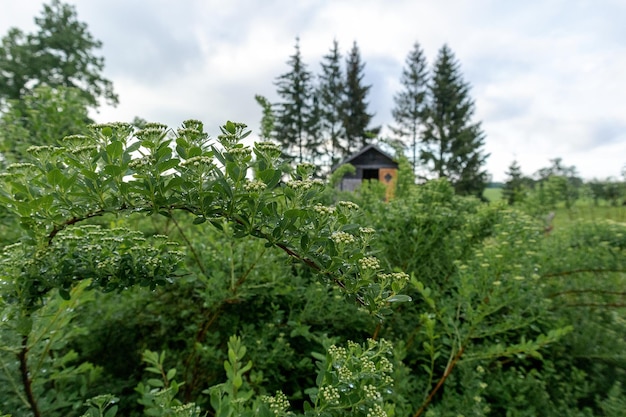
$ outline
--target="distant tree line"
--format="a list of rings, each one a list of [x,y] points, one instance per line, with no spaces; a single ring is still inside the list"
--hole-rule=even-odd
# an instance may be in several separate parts
[[[596,206],[602,201],[614,206],[626,203],[626,170],[621,181],[611,176],[603,180],[594,179],[585,183],[579,175],[575,166],[565,166],[561,158],[550,159],[550,166],[542,168],[530,176],[524,175],[518,162],[513,160],[506,173],[507,177],[503,187],[503,199],[510,204],[531,202],[540,207],[551,208],[561,205],[568,209],[572,207],[578,199],[583,198],[591,199]]]
[[[256,99],[263,109],[261,137],[274,140],[281,146],[286,157],[329,167],[376,140],[381,133],[381,126],[372,126],[373,113],[369,111],[367,98],[372,86],[364,82],[364,64],[356,41],[344,60],[336,40],[321,62],[321,72],[315,75],[303,61],[298,40],[296,39],[295,51],[287,62],[289,71],[275,78],[278,101],[274,103],[257,94]],[[385,139],[402,152],[408,151],[414,173],[419,170],[421,179],[448,177],[458,194],[481,196],[488,179],[484,166],[487,156],[483,151],[484,134],[479,123],[473,121],[474,103],[469,93],[470,87],[461,74],[460,65],[450,48],[446,44],[441,48],[430,72],[424,54],[418,42],[407,56],[400,80],[402,88],[394,95],[393,126],[389,126],[392,137]]]

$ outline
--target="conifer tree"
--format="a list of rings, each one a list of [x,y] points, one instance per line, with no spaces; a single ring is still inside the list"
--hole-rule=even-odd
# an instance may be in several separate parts
[[[422,137],[421,161],[430,167],[437,178],[446,177],[453,184],[456,192],[462,195],[474,195],[481,198],[486,185],[488,176],[483,166],[488,155],[483,154],[484,134],[479,123],[472,122],[474,103],[469,94],[469,86],[463,79],[458,61],[448,46],[444,45],[440,50],[434,66],[433,74],[429,84],[430,100],[425,127]]]
[[[423,125],[426,116],[427,96],[428,90],[427,85],[428,79],[426,58],[418,42],[413,45],[413,49],[406,58],[405,67],[402,72],[400,81],[403,89],[394,96],[394,100],[395,106],[392,110],[392,115],[396,125],[390,127],[394,135],[403,141],[407,141],[412,151],[412,158],[411,160],[414,173],[416,168],[418,160],[417,151],[420,134],[420,130]]]
[[[265,97],[261,95],[255,95],[255,99],[262,108],[262,114],[260,130],[259,135],[261,139],[266,140],[270,140],[273,136],[274,127],[275,121],[275,116],[272,103]]]
[[[276,79],[277,92],[281,100],[276,106],[275,137],[282,147],[285,155],[299,162],[314,162],[319,153],[319,141],[317,137],[319,114],[312,84],[312,73],[306,69],[306,65],[302,60],[298,38],[296,38],[295,52],[287,62],[291,70]]]
[[[351,153],[368,144],[375,135],[380,131],[380,127],[370,128],[369,126],[374,114],[367,111],[368,103],[366,99],[372,85],[363,85],[363,80],[364,76],[363,72],[365,64],[361,60],[360,51],[355,41],[346,61],[346,95],[344,103],[344,119],[343,123],[347,142],[348,153]]]
[[[521,201],[524,184],[528,181],[522,175],[521,168],[516,160],[514,160],[509,167],[507,173],[506,171],[507,178],[502,191],[502,198],[510,205],[515,203]]]
[[[345,88],[344,75],[342,71],[341,60],[341,55],[339,51],[338,42],[334,39],[332,49],[323,58],[321,64],[322,72],[319,78],[318,94],[320,109],[320,133],[324,142],[324,152],[328,158],[331,166],[347,155],[347,147],[345,141],[345,135],[343,126],[344,114]]]

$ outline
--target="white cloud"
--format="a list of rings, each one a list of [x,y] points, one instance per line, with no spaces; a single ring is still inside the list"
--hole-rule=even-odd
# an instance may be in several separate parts
[[[404,60],[417,40],[432,63],[440,47],[446,42],[456,54],[476,102],[476,121],[481,121],[486,134],[486,151],[492,154],[486,167],[498,181],[515,157],[527,175],[548,164],[551,158],[562,157],[565,164],[576,165],[584,178],[618,175],[626,159],[625,138],[626,114],[622,109],[626,88],[625,4],[619,1],[557,0],[510,2],[492,0],[423,2],[408,0],[263,1],[235,0],[229,2],[196,0],[165,1],[75,0],[80,19],[85,20],[95,37],[104,42],[103,53],[107,61],[106,76],[112,79],[121,101],[119,108],[102,108],[97,120],[131,120],[135,115],[176,126],[187,117],[203,119],[209,131],[217,133],[217,126],[227,119],[243,121],[256,130],[262,113],[254,100],[255,93],[275,98],[274,78],[288,70],[286,63],[299,35],[302,54],[311,71],[319,72],[319,61],[337,39],[344,55],[357,40],[365,65],[366,81],[373,84],[370,96],[370,111],[377,113],[373,124],[387,126],[391,121],[391,110]],[[40,12],[42,1],[22,2],[0,0],[4,13],[0,15],[0,34],[13,25],[33,30],[32,18]]]

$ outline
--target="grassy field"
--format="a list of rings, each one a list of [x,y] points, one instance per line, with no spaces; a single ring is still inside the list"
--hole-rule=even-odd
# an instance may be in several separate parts
[[[571,223],[582,221],[599,221],[608,220],[620,223],[626,224],[626,206],[616,206],[602,205],[596,206],[592,203],[578,202],[570,209],[560,208],[555,211],[554,223],[555,227],[562,226],[566,226]]]
[[[562,207],[556,209],[553,223],[555,227],[561,226],[562,227],[574,222],[583,221],[596,221],[609,220],[626,224],[626,206],[612,206],[605,202],[601,202],[597,207],[591,199],[579,199],[571,209],[567,209]],[[502,188],[487,188],[484,192],[484,196],[488,201],[493,202],[502,200]]]
[[[491,202],[498,201],[502,198],[502,188],[488,188],[484,191],[483,195],[487,200]]]

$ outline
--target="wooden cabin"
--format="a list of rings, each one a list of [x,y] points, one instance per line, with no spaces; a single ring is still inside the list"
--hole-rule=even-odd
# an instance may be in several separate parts
[[[392,157],[373,144],[370,144],[361,149],[361,150],[346,158],[333,167],[333,171],[342,165],[347,164],[353,165],[356,169],[355,174],[346,174],[339,185],[339,190],[350,191],[354,191],[364,180],[376,180],[386,185],[387,189],[386,194],[386,200],[392,199],[397,176],[398,164],[394,161]]]

